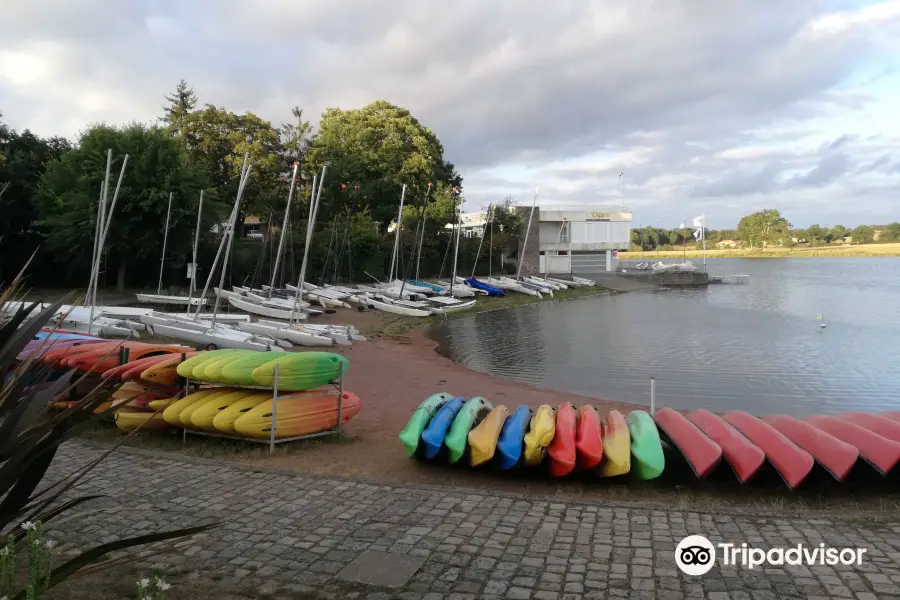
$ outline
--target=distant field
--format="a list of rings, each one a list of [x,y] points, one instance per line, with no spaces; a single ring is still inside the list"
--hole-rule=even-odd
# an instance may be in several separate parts
[[[900,243],[887,243],[885,244],[872,244],[807,247],[756,249],[709,249],[706,253],[706,257],[717,258],[772,258],[795,257],[869,257],[900,256]],[[678,258],[684,255],[680,249],[671,251],[647,252],[619,252],[619,259],[663,258]],[[702,250],[688,249],[685,254],[689,258],[698,258],[703,256]]]

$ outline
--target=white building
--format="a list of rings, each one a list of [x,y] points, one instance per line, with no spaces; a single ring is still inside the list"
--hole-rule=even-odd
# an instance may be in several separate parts
[[[549,206],[536,209],[531,234],[537,233],[535,246],[530,238],[528,248],[520,252],[526,265],[537,263],[537,271],[541,273],[557,273],[586,274],[614,270],[614,252],[629,249],[632,211],[622,208],[608,208],[589,206]],[[519,211],[527,221],[530,207],[519,207]],[[534,252],[538,253],[538,260],[534,261]]]

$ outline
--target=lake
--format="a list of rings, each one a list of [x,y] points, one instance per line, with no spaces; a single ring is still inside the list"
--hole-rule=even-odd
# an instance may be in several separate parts
[[[657,406],[718,410],[743,409],[758,414],[782,413],[797,416],[846,410],[900,410],[900,258],[799,258],[795,259],[708,259],[709,274],[750,274],[749,285],[711,285],[706,289],[671,289],[610,295],[527,306],[460,317],[432,327],[431,334],[444,354],[476,370],[543,387],[609,400],[649,404],[650,378],[656,377]],[[828,327],[820,328],[820,313]]]

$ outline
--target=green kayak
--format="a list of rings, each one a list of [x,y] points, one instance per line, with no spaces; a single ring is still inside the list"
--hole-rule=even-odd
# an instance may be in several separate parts
[[[626,419],[631,439],[631,452],[632,458],[631,471],[638,479],[645,480],[655,479],[661,475],[664,469],[664,456],[658,431],[654,420],[647,412],[640,410],[629,412]]]
[[[248,353],[240,356],[235,360],[226,363],[220,367],[217,382],[241,386],[251,386],[258,385],[254,380],[252,373],[259,367],[275,360],[283,356],[286,352],[268,351],[257,351],[253,350]]]
[[[422,433],[427,426],[436,411],[448,401],[454,397],[452,394],[442,392],[433,395],[424,400],[415,411],[399,436],[400,440],[406,449],[407,456],[412,457],[415,455]]]
[[[448,449],[449,462],[452,464],[458,461],[464,454],[467,446],[468,434],[478,421],[488,414],[493,407],[489,401],[482,397],[474,397],[467,401],[454,420],[444,440],[444,444]]]
[[[214,360],[206,361],[193,369],[194,379],[212,382],[224,382],[221,377],[222,370],[225,366],[246,356],[254,354],[255,350],[239,350],[239,351]]]
[[[194,379],[193,369],[205,363],[238,353],[244,352],[246,350],[234,349],[223,349],[219,350],[201,352],[186,360],[177,365],[176,370],[179,376],[190,379]]]
[[[275,366],[278,365],[278,387],[280,391],[303,391],[322,386],[337,380],[349,370],[349,359],[339,354],[314,351],[283,352],[276,358],[263,364],[252,371],[252,380],[257,385],[268,387],[272,387],[274,383]],[[229,371],[227,366],[222,373]]]

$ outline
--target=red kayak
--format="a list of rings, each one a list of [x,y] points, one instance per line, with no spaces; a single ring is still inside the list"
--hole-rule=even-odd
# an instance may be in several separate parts
[[[109,350],[99,347],[104,344],[93,344],[97,347],[96,351],[83,352],[61,361],[62,365],[67,367],[85,371],[93,371],[101,373],[120,365],[120,348]],[[127,351],[128,362],[135,361],[152,355],[169,354],[194,351],[192,348],[182,346],[125,341],[120,343],[122,352]]]
[[[839,419],[855,424],[892,441],[900,442],[900,423],[891,420],[882,416],[853,411],[841,413],[835,416]]]
[[[790,488],[795,488],[801,484],[810,473],[815,463],[813,457],[806,451],[802,449],[772,426],[745,411],[730,411],[724,415],[724,419],[730,423],[748,438],[752,442],[761,448],[769,461],[779,473]]]
[[[900,461],[900,443],[883,437],[860,426],[832,416],[812,415],[804,418],[805,422],[809,423],[831,435],[857,448],[861,457],[884,475],[888,474]]]
[[[740,481],[745,484],[755,476],[766,461],[765,453],[730,424],[719,416],[705,409],[699,409],[688,413],[687,418],[692,422],[714,442],[719,445],[726,461],[731,467]]]
[[[600,424],[600,418],[595,408],[590,405],[583,405],[576,411],[576,434],[575,441],[577,466],[579,470],[593,469],[602,461],[602,444]]]
[[[155,355],[148,357],[130,361],[120,365],[111,368],[105,371],[100,376],[105,379],[112,378],[122,378],[124,374],[138,366],[145,365],[149,366],[159,360],[170,358],[171,355],[162,354],[164,355]]]
[[[881,416],[900,423],[900,411],[887,411],[885,412],[877,413]]]
[[[657,410],[653,416],[659,430],[670,444],[676,448],[683,456],[699,478],[704,478],[721,463],[722,455],[722,448],[682,414],[672,409],[663,407]]]
[[[555,435],[547,449],[550,474],[555,477],[562,477],[570,473],[574,470],[576,462],[576,451],[575,440],[576,420],[575,409],[571,403],[565,402],[558,407]]]
[[[810,453],[816,461],[820,464],[838,480],[842,481],[856,463],[859,456],[857,448],[810,424],[785,415],[771,415],[762,418],[767,422],[804,450]]]

